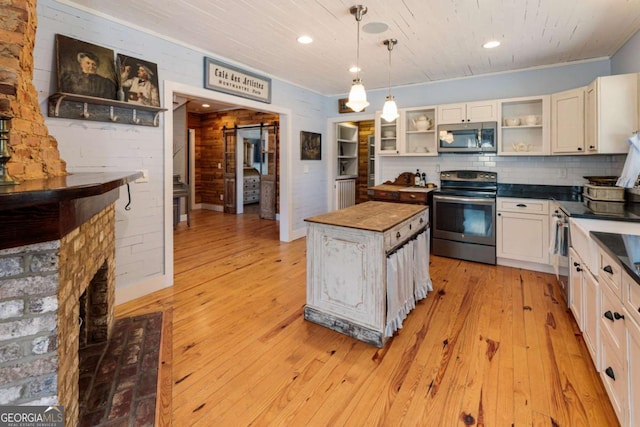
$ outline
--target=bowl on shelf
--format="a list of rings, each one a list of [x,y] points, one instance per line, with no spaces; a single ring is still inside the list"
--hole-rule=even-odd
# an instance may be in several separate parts
[[[519,126],[520,124],[520,118],[516,118],[505,118],[505,125],[508,126]]]
[[[395,130],[389,129],[383,131],[383,137],[388,138],[394,138],[395,136]]]
[[[533,126],[538,124],[538,117],[534,115],[529,115],[525,117],[525,123],[530,126]]]
[[[513,150],[517,152],[526,152],[530,151],[531,147],[531,144],[527,144],[523,142],[520,142],[512,144]]]

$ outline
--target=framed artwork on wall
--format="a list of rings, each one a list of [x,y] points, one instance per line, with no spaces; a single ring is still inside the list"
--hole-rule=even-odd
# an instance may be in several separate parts
[[[321,160],[321,134],[304,131],[301,131],[300,135],[301,151],[301,160]]]
[[[160,107],[158,84],[157,64],[121,54],[117,54],[117,64],[119,81],[118,92],[118,99],[133,104]]]
[[[114,51],[110,49],[58,34],[56,34],[56,54],[57,88],[58,92],[109,99],[116,99],[117,79],[114,64]]]

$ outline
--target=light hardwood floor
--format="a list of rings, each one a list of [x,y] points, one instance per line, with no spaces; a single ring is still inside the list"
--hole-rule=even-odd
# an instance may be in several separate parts
[[[434,289],[409,315],[402,330],[381,350],[302,319],[306,283],[305,238],[287,244],[278,241],[277,222],[261,220],[255,215],[227,215],[222,213],[194,211],[190,229],[182,222],[175,233],[175,286],[116,307],[117,317],[160,310],[172,311],[172,330],[166,339],[173,356],[164,362],[171,377],[163,385],[166,416],[159,424],[215,426],[459,426],[616,426],[616,418],[587,350],[552,275],[505,267],[498,267],[431,256],[431,271]]]

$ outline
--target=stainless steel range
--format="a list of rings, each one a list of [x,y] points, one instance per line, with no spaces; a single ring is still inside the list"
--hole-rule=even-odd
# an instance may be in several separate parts
[[[495,232],[497,177],[497,173],[493,172],[473,171],[464,170],[462,171],[446,171],[440,173],[440,186],[441,190],[433,195],[433,231],[432,251],[436,255],[496,265],[496,236]]]

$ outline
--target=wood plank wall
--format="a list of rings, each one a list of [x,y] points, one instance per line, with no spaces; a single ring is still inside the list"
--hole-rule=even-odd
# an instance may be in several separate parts
[[[372,120],[363,121],[357,122],[359,128],[358,171],[358,175],[356,187],[356,203],[362,203],[368,201],[367,191],[368,185],[368,161],[369,157],[368,150],[368,136],[374,134],[374,130],[375,122]]]
[[[232,110],[207,114],[188,113],[188,127],[195,129],[196,136],[195,147],[195,204],[201,203],[222,206],[223,202],[219,197],[224,193],[222,175],[222,169],[218,169],[218,163],[222,163],[223,138],[222,133],[223,126],[231,127],[236,126],[259,125],[260,123],[269,124],[279,120],[279,115],[243,109]],[[279,175],[280,165],[278,164],[277,172],[279,183]]]

